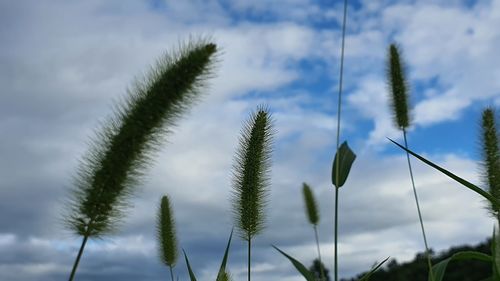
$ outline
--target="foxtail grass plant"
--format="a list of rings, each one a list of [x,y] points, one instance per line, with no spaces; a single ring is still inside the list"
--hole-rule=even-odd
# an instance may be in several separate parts
[[[251,251],[252,239],[264,229],[268,191],[270,184],[270,170],[273,132],[272,121],[268,109],[260,107],[253,113],[243,126],[239,142],[239,148],[235,155],[235,161],[233,173],[232,207],[235,220],[235,225],[241,238],[248,242],[248,281],[251,281]]]
[[[305,207],[306,214],[309,222],[313,227],[317,249],[318,255],[318,259],[320,266],[320,280],[325,280],[325,274],[323,269],[321,256],[319,242],[317,227],[320,218],[319,213],[317,202],[311,189],[309,185],[303,182],[303,195]]]
[[[405,148],[408,148],[407,135],[407,130],[410,125],[409,106],[408,107],[409,101],[408,84],[405,72],[405,66],[400,57],[400,50],[395,44],[391,44],[389,48],[387,72],[387,76],[389,87],[391,93],[390,98],[394,122],[397,128],[402,131]],[[429,249],[418,197],[413,174],[409,153],[406,153],[407,159],[407,163],[413,192],[418,214],[420,225],[425,247],[429,273],[432,281],[434,280],[433,275],[431,258],[431,254]]]
[[[206,80],[211,76],[217,48],[215,44],[204,42],[192,42],[180,47],[179,51],[162,57],[151,70],[144,80],[137,82],[124,102],[116,106],[115,114],[103,127],[92,141],[88,152],[83,158],[75,179],[75,186],[68,204],[68,212],[64,218],[70,230],[82,237],[82,242],[68,280],[73,279],[86,244],[89,238],[97,238],[109,234],[115,230],[129,204],[130,199],[146,168],[151,162],[152,154],[161,142],[163,136],[181,115],[199,98]]]
[[[158,220],[157,227],[157,235],[159,250],[159,256],[162,263],[169,267],[171,278],[172,281],[174,281],[174,277],[173,268],[177,262],[178,256],[178,249],[175,226],[175,222],[173,214],[173,210],[171,206],[169,197],[165,195],[161,198],[160,207],[158,211],[157,220]]]
[[[482,112],[481,133],[481,143],[483,176],[486,186],[488,186],[488,190],[491,195],[498,200],[500,200],[500,155],[495,111],[491,108],[487,108]],[[500,209],[490,203],[490,211],[500,226]]]

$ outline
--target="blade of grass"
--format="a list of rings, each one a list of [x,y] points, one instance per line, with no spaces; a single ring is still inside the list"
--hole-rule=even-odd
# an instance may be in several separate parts
[[[490,194],[479,187],[452,173],[428,160],[414,152],[409,149],[407,149],[403,146],[396,142],[391,139],[388,139],[393,143],[402,149],[406,151],[421,161],[439,171],[466,187],[473,191],[477,193],[489,201],[493,205],[500,209],[500,203]]]
[[[188,259],[188,257],[185,251],[184,250],[183,248],[182,250],[184,254],[185,259],[188,270],[189,276],[191,281],[197,281],[197,280],[192,269]]]
[[[360,279],[357,281],[368,281],[372,274],[376,272],[390,257],[387,257],[386,259],[379,263],[375,266],[366,274]]]
[[[294,266],[302,275],[307,281],[316,281],[314,274],[311,273],[304,265],[294,258],[290,256],[275,246],[273,244],[272,247],[276,249],[278,251],[290,261]]]
[[[226,270],[226,264],[228,259],[229,251],[229,250],[231,243],[233,233],[233,229],[232,229],[225,251],[221,265],[217,276],[217,281],[219,281],[219,279],[223,279],[224,277],[222,276],[227,275]]]

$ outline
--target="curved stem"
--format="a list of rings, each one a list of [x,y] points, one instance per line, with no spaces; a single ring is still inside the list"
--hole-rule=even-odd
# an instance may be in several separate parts
[[[415,200],[421,228],[423,238],[426,251],[426,254],[429,271],[430,276],[432,281],[434,281],[434,275],[432,269],[432,265],[429,248],[428,245],[424,226],[421,212],[417,193],[415,185],[409,154],[406,150],[407,160],[412,185]],[[407,140],[406,131],[403,127],[403,134],[404,138],[405,148],[408,149],[408,145]]]
[[[81,257],[87,241],[88,240],[88,236],[86,234],[83,238],[82,243],[80,248],[76,259],[73,266],[69,279],[69,281],[72,281],[76,272]]]
[[[317,245],[318,258],[320,266],[320,273],[321,281],[324,281],[325,279],[325,277],[323,265],[321,257],[320,249],[319,245],[319,241],[317,227],[316,225],[313,225],[313,228],[315,233],[316,247]]]

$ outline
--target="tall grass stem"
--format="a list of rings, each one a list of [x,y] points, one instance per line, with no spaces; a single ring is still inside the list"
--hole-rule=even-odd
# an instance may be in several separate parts
[[[421,228],[423,238],[426,251],[426,254],[429,271],[430,276],[432,281],[434,280],[434,275],[432,269],[432,265],[429,248],[428,245],[424,226],[421,212],[417,193],[410,159],[409,154],[410,153],[406,152],[408,167],[410,175],[413,191],[415,200]],[[403,134],[404,138],[405,148],[408,149],[408,145],[406,133],[406,131],[403,127]]]
[[[336,157],[339,157],[340,135],[341,106],[341,101],[343,81],[344,56],[345,44],[346,23],[347,13],[347,0],[344,0],[344,9],[343,16],[342,35],[341,58],[340,67],[338,97],[337,120],[337,125],[336,148]],[[339,187],[338,181],[335,189],[335,213],[334,224],[335,228],[334,235],[334,280],[337,281],[338,279],[338,221],[338,191]],[[337,182],[339,177],[339,171],[340,165],[337,165],[336,173]],[[339,162],[337,158],[337,163]]]

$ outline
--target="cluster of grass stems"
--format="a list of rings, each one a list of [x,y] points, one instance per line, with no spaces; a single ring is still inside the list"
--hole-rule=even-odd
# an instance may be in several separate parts
[[[217,45],[204,41],[187,43],[175,53],[168,54],[161,58],[144,81],[136,83],[125,102],[117,107],[115,114],[92,141],[89,151],[83,159],[75,179],[75,186],[68,204],[65,220],[72,231],[83,238],[69,277],[70,281],[74,278],[88,239],[99,238],[112,233],[121,220],[136,186],[141,182],[143,173],[150,163],[154,152],[175,122],[202,93],[206,79],[210,77],[217,57]],[[411,123],[409,104],[409,87],[398,45],[390,44],[388,53],[387,79],[395,125],[402,133],[404,145],[391,141],[406,153],[410,184],[414,197],[428,264],[429,281],[442,281],[448,262],[457,259],[477,259],[492,263],[493,275],[488,280],[500,280],[500,250],[495,229],[491,256],[476,252],[461,252],[433,266],[410,158],[411,155],[488,200],[492,216],[500,223],[500,154],[495,113],[491,108],[484,109],[481,126],[484,180],[487,190],[482,189],[424,158],[409,149],[407,133]],[[268,200],[273,136],[275,132],[270,111],[266,106],[259,106],[249,117],[243,126],[234,160],[231,203],[236,231],[240,238],[247,242],[247,280],[251,281],[251,270],[252,244],[265,227]],[[333,160],[331,179],[335,195],[334,232],[334,280],[338,281],[338,219],[339,191],[346,182],[356,156],[345,141],[340,145],[340,130],[345,28],[347,5],[345,0],[338,96],[336,150]],[[157,234],[159,259],[169,269],[171,281],[176,280],[174,268],[179,256],[171,198],[164,194],[160,200],[157,217]],[[322,264],[318,229],[320,214],[313,190],[308,184],[303,183],[303,194],[306,216],[313,229],[319,263]],[[307,281],[327,280],[322,266],[319,273],[312,272],[299,261],[277,247],[272,246],[287,259]],[[232,280],[232,276],[226,268],[233,233],[232,229],[215,281]],[[190,281],[197,280],[187,254],[183,251]],[[366,280],[389,258],[385,258],[360,280]]]

